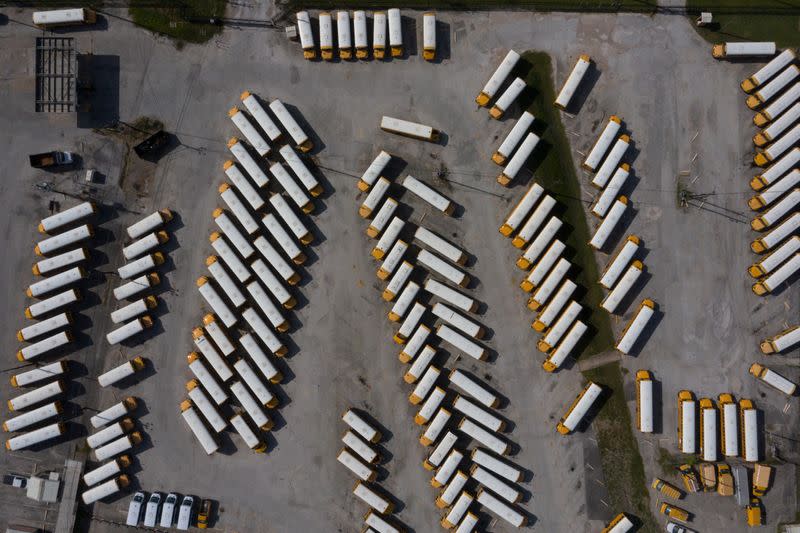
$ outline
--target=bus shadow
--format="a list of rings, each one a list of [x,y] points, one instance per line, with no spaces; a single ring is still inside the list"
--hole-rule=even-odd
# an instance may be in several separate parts
[[[305,154],[307,156],[313,156],[323,151],[326,147],[326,146],[315,130],[296,106],[292,104],[282,101],[285,107],[314,145],[313,149]],[[292,144],[290,135],[286,137],[290,140],[290,145]]]

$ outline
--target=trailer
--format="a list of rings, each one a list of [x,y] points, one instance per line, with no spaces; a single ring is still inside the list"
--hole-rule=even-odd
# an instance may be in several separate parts
[[[65,226],[75,223],[98,212],[96,204],[87,201],[65,210],[42,219],[38,227],[38,232],[51,234]]]
[[[113,368],[98,376],[98,382],[101,387],[107,387],[133,375],[137,372],[142,371],[145,367],[145,361],[140,357],[136,357],[118,366]]]
[[[127,228],[126,229],[128,236],[132,239],[137,239],[159,228],[163,225],[172,220],[173,216],[172,212],[168,209],[161,209],[140,220]]]
[[[436,54],[436,15],[432,12],[427,12],[423,14],[423,58],[427,61],[431,61],[435,60]]]
[[[481,107],[486,107],[491,99],[495,96],[500,87],[516,65],[520,58],[519,54],[513,50],[509,51],[494,72],[474,101]]]
[[[110,332],[105,336],[110,345],[115,345],[143,331],[148,328],[152,327],[153,322],[149,315],[143,315]]]
[[[62,405],[60,401],[56,401],[23,413],[14,417],[7,419],[2,426],[4,431],[9,432],[17,432],[54,417],[62,413],[63,409]]]
[[[249,113],[256,121],[260,127],[267,135],[270,141],[274,143],[280,141],[282,136],[282,132],[266,112],[257,97],[248,91],[244,91],[240,96],[241,101]]]
[[[770,56],[776,54],[776,46],[774,42],[726,42],[712,45],[712,56],[717,59],[730,58],[736,58],[754,56]]]
[[[163,264],[165,260],[165,256],[160,252],[154,252],[131,262],[125,264],[117,269],[118,274],[121,279],[125,280],[141,274],[148,270],[153,269]]]
[[[180,404],[181,416],[197,439],[203,448],[206,454],[211,455],[217,451],[219,447],[217,442],[203,423],[200,417],[194,408],[190,401],[185,401]]]
[[[386,116],[382,116],[380,127],[383,131],[415,139],[434,143],[438,143],[440,136],[440,131],[430,126],[401,119]]]
[[[297,27],[300,41],[303,52],[303,57],[308,60],[312,60],[316,58],[316,52],[313,34],[309,15],[307,11],[299,11],[296,15]]]
[[[539,136],[531,132],[527,134],[525,139],[501,173],[497,177],[497,182],[505,187],[515,178],[538,144],[540,140]]]
[[[516,77],[497,100],[489,112],[489,116],[494,119],[499,120],[506,112],[526,87],[526,83],[521,78]]]
[[[34,251],[37,256],[44,256],[52,253],[64,247],[93,237],[94,233],[94,229],[88,223],[75,228],[67,230],[47,238],[41,241],[35,246]]]
[[[562,110],[566,110],[580,83],[586,74],[591,64],[591,58],[587,55],[581,55],[575,65],[554,102],[554,106]]]
[[[228,115],[247,141],[261,157],[266,157],[271,151],[270,146],[260,133],[243,112],[242,113],[235,105],[228,111]],[[250,174],[255,178],[257,176]]]
[[[313,142],[302,128],[283,103],[282,101],[275,99],[268,106],[283,127],[289,134],[295,145],[301,152],[306,153],[310,152],[314,147]]]
[[[17,358],[19,362],[30,361],[41,356],[46,353],[61,347],[69,343],[73,342],[74,338],[70,331],[63,331],[47,337],[20,349],[17,353]]]

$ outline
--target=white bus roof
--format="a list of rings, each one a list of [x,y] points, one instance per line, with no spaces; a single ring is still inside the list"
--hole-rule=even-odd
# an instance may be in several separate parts
[[[514,240],[514,244],[522,246],[529,241],[533,237],[557,202],[550,195],[545,194],[539,202],[531,215],[522,227]]]
[[[227,395],[209,371],[205,365],[200,359],[197,359],[188,364],[190,370],[218,406],[227,401]]]
[[[614,313],[621,302],[642,274],[642,270],[641,263],[634,262],[627,270],[602,302],[600,306],[610,313]]]
[[[309,138],[298,123],[285,106],[279,99],[275,99],[269,104],[269,108],[284,127],[297,145],[302,145],[308,142]]]
[[[486,355],[486,350],[480,345],[470,340],[446,325],[439,325],[436,331],[437,336],[457,349],[475,359],[484,359]]]
[[[680,415],[682,420],[681,425],[681,436],[680,449],[682,453],[693,454],[697,452],[696,440],[697,406],[697,402],[693,400],[680,401]]]
[[[556,347],[558,342],[563,336],[567,330],[577,318],[578,315],[582,312],[583,308],[580,304],[573,300],[569,304],[557,320],[547,332],[541,340],[552,348]]]
[[[45,25],[64,24],[84,21],[84,11],[81,7],[74,9],[67,9],[44,11],[38,11],[33,13],[32,18],[34,25]]]
[[[414,237],[422,243],[427,245],[433,250],[454,263],[462,263],[467,259],[467,254],[462,250],[437,234],[423,226],[418,226],[416,231]]]
[[[290,259],[295,260],[302,255],[301,251],[296,242],[288,233],[272,213],[267,213],[261,220],[269,233],[283,250]]]
[[[394,133],[410,136],[417,138],[429,139],[433,137],[435,131],[433,127],[426,125],[402,119],[386,116],[382,116],[380,124],[381,129]]]
[[[337,12],[337,43],[340,50],[350,48],[352,47],[352,35],[351,33],[349,11],[343,10]]]
[[[576,320],[565,336],[556,347],[552,354],[547,360],[552,365],[558,369],[572,351],[588,328],[586,324],[579,320]]]
[[[346,467],[361,480],[364,481],[370,480],[374,475],[373,469],[366,465],[354,455],[345,449],[342,449],[337,456],[337,461]]]
[[[757,85],[762,84],[771,78],[787,65],[794,61],[795,55],[792,49],[788,48],[775,57],[755,73],[751,77]]]
[[[373,16],[373,48],[382,49],[386,46],[386,22],[387,20],[385,12],[375,12]]]
[[[375,232],[375,236],[382,232],[386,225],[392,217],[395,211],[398,206],[398,202],[394,199],[388,196],[367,228]]]
[[[235,308],[241,307],[246,301],[245,297],[238,287],[237,283],[233,279],[227,271],[215,257],[214,261],[208,262],[207,266],[209,271],[226,296]],[[201,293],[211,306],[216,315],[227,309],[228,315],[220,317],[227,327],[231,319],[235,321],[233,313],[220,298],[218,303],[215,301],[220,297],[216,294],[216,290],[212,288],[213,293],[208,289],[204,289],[208,283],[199,288]]]
[[[314,48],[314,42],[310,19],[309,15],[307,11],[300,11],[296,13],[297,25],[301,46],[305,50]]]
[[[549,298],[558,286],[558,285],[570,269],[571,265],[569,261],[562,257],[556,264],[533,295],[532,298],[540,306],[546,304]]]
[[[102,387],[106,387],[134,374],[138,370],[133,361],[126,361],[126,362],[111,369],[103,373],[98,376],[98,384]]]
[[[768,116],[770,120],[774,120],[790,106],[800,98],[800,82],[795,84],[771,103],[765,107],[761,113]]]
[[[331,49],[333,46],[333,38],[332,19],[330,13],[326,12],[320,12],[318,16],[319,23],[320,43],[321,49]]]
[[[409,307],[413,304],[420,289],[420,285],[410,280],[405,286],[400,294],[397,298],[391,310],[391,315],[399,317],[404,316]]]
[[[465,311],[474,312],[477,306],[476,301],[472,298],[465,295],[430,277],[426,279],[424,287],[426,291],[435,296]]]
[[[389,35],[390,46],[402,46],[403,42],[402,33],[402,25],[401,21],[400,10],[396,8],[392,8],[387,11],[388,15]]]
[[[760,101],[764,102],[772,98],[796,78],[800,73],[800,69],[794,65],[790,65],[766,84],[758,89],[755,94],[759,99]]]
[[[497,100],[493,106],[505,112],[513,103],[526,87],[526,83],[521,78],[516,77]]]
[[[612,174],[620,163],[629,146],[629,139],[627,135],[622,135],[617,140],[603,163],[592,180],[592,184],[601,188],[605,187]]]
[[[248,447],[248,448],[253,449],[259,446],[261,442],[242,415],[238,414],[233,416],[230,420],[231,425],[233,426],[235,430],[240,436]]]
[[[368,45],[366,12],[362,10],[357,10],[353,12],[354,30],[354,44],[357,49],[366,49]]]
[[[626,329],[622,337],[616,346],[618,350],[625,354],[629,354],[633,346],[654,314],[654,309],[647,305],[641,305]]]
[[[608,184],[603,190],[597,201],[592,208],[592,213],[600,217],[605,216],[613,201],[622,188],[629,175],[629,171],[626,164],[623,164],[618,167]]]
[[[241,100],[249,112],[269,138],[273,142],[277,140],[281,137],[282,133],[275,123],[266,112],[256,97],[256,96],[247,91],[241,94]],[[313,47],[313,39],[312,44]]]
[[[523,474],[522,470],[506,462],[495,457],[479,448],[473,451],[471,457],[472,461],[509,481],[516,482],[521,481]]]
[[[566,108],[571,100],[590,65],[590,61],[589,57],[584,55],[579,58],[564,84],[555,101],[555,105],[562,108]]]
[[[188,391],[188,395],[194,405],[198,408],[214,431],[218,433],[225,429],[227,423],[202,389],[198,386]]]
[[[407,382],[409,377],[413,378],[412,382],[420,377],[431,361],[436,352],[435,349],[428,345],[426,345],[414,360],[406,375],[406,380]]]
[[[534,117],[529,111],[524,111],[513,127],[504,139],[497,151],[501,155],[506,158],[508,158],[523,138],[525,134],[534,122]],[[535,183],[531,187],[537,186]]]
[[[446,484],[450,479],[464,456],[462,452],[456,449],[452,449],[437,471],[433,478],[440,486]]]
[[[639,430],[644,433],[652,433],[654,430],[653,407],[654,409],[653,382],[651,379],[637,381],[639,401],[638,406],[638,412]]]
[[[374,250],[378,250],[384,253],[389,252],[391,247],[393,251],[393,246],[403,228],[405,223],[401,218],[394,216],[377,242],[373,251],[373,257],[374,255]]]
[[[39,227],[43,232],[51,232],[67,224],[69,224],[91,215],[98,210],[92,202],[84,202],[82,203],[44,218],[41,221]]]
[[[739,450],[739,415],[736,403],[727,403],[722,405],[722,421],[724,440],[724,454],[727,456],[738,456]]]
[[[800,169],[795,168],[795,169],[782,176],[778,180],[771,184],[758,195],[763,201],[766,206],[781,197],[786,191],[800,183]],[[798,117],[800,117],[800,102],[795,106],[798,111]]]
[[[627,207],[627,199],[621,195],[613,205],[608,213],[596,230],[589,244],[596,249],[602,249],[610,235],[622,217]]]
[[[376,181],[368,194],[365,198],[360,207],[360,214],[365,218],[371,214],[378,205],[389,188],[390,182],[385,178],[381,176]]]
[[[545,190],[538,183],[533,182],[526,192],[512,210],[503,224],[504,234],[508,236],[522,223]]]
[[[600,284],[607,289],[611,289],[619,277],[623,272],[635,255],[639,247],[638,240],[627,239],[623,245],[606,268],[600,280]]]
[[[430,443],[436,440],[450,419],[452,413],[448,410],[440,407],[436,414],[424,431],[422,437]],[[435,375],[438,375],[438,368]]]
[[[533,286],[539,285],[551,268],[559,259],[566,248],[566,244],[556,238],[550,245],[543,256],[537,262],[535,266],[530,272],[525,279]]]
[[[244,144],[234,137],[228,144],[229,149],[234,156],[254,182],[260,187],[265,186],[269,180],[266,174],[258,165],[244,146]]]
[[[571,431],[574,431],[601,393],[602,389],[595,383],[590,383],[589,387],[585,389],[575,406],[565,418],[562,424]]]
[[[717,460],[717,433],[718,429],[717,418],[717,411],[715,407],[705,408],[701,410],[701,416],[703,427],[702,456],[704,461],[713,462]]]
[[[367,187],[371,187],[379,177],[390,161],[392,156],[387,152],[381,149],[381,152],[376,156],[362,176],[361,176],[360,181],[364,183]]]
[[[585,160],[582,166],[587,169],[593,171],[597,168],[608,149],[616,137],[621,127],[621,122],[619,118],[612,115]]]
[[[488,470],[477,465],[472,470],[471,477],[479,483],[492,491],[511,503],[516,503],[522,496],[521,492],[504,481],[497,477]]]
[[[757,427],[757,413],[755,409],[743,409],[744,425],[742,429],[744,437],[744,443],[743,458],[745,461],[752,462],[758,461],[760,457],[759,454]]]
[[[303,161],[293,148],[288,145],[284,145],[279,151],[284,160],[296,175],[305,188],[310,192],[316,191],[319,187],[319,183]],[[303,144],[298,141],[297,144]]]
[[[545,326],[549,326],[553,323],[560,312],[569,301],[572,294],[577,287],[575,283],[567,278],[556,293],[551,301],[545,307],[538,316],[537,320]]]
[[[284,345],[277,336],[267,325],[255,309],[251,308],[247,308],[242,311],[242,316],[258,337],[272,352],[277,354],[285,350]]]
[[[419,264],[442,276],[446,279],[457,285],[462,285],[467,278],[467,275],[459,269],[439,258],[427,250],[421,249],[417,257]]]
[[[418,422],[427,423],[432,418],[444,399],[445,391],[440,387],[435,387],[428,396],[418,412],[415,418]]]
[[[206,453],[210,455],[217,451],[218,446],[211,434],[201,421],[199,416],[193,407],[191,407],[181,412],[184,420],[190,428]]]
[[[503,430],[505,426],[504,421],[493,413],[488,411],[484,408],[477,405],[471,401],[459,395],[453,403],[453,408],[465,415],[469,418],[481,424],[492,431],[499,432]]]
[[[425,13],[423,16],[423,49],[436,49],[436,18],[434,13]]]
[[[506,78],[510,73],[520,58],[519,54],[513,50],[509,50],[509,51],[494,72],[483,88],[482,93],[492,98],[498,90]]]
[[[782,351],[792,346],[800,341],[800,326],[795,326],[788,331],[775,337],[773,341],[778,351]]]
[[[497,395],[488,390],[481,384],[460,370],[456,369],[450,373],[449,378],[451,384],[461,389],[464,393],[473,398],[482,404],[487,407],[496,407],[499,402]]]
[[[358,482],[353,489],[353,494],[379,513],[388,513],[391,509],[391,502],[371,489],[363,483]]]
[[[533,264],[545,250],[561,228],[563,224],[561,220],[555,216],[551,216],[545,225],[526,249],[522,256],[529,264]]]
[[[246,333],[239,338],[239,342],[248,354],[255,365],[270,382],[279,382],[281,377],[283,377],[258,344],[252,334]]]
[[[724,43],[726,55],[728,56],[747,55],[773,55],[776,51],[776,46],[775,42],[728,42]]]
[[[401,352],[408,360],[413,359],[421,348],[425,345],[430,335],[431,331],[427,326],[420,324]]]
[[[438,507],[440,502],[448,506],[452,505],[456,498],[461,492],[469,477],[463,472],[459,470],[453,476],[447,485],[441,492],[436,502]]]
[[[425,461],[435,468],[438,467],[448,454],[457,441],[458,437],[452,432],[448,431],[442,438]]]
[[[537,145],[540,139],[539,136],[532,132],[529,132],[520,146],[501,173],[509,179],[514,179]]]
[[[270,426],[271,422],[268,416],[241,381],[235,381],[230,384],[231,390],[244,409],[256,425],[258,427],[262,429],[266,429]]]
[[[771,249],[787,237],[796,231],[800,226],[800,212],[795,212],[763,237],[761,239],[766,245],[767,249]]]
[[[254,244],[260,253],[282,278],[291,284],[296,282],[299,277],[289,263],[283,258],[269,241],[261,235],[254,240]]]
[[[479,325],[441,303],[437,301],[432,308],[432,313],[444,321],[458,329],[462,332],[474,338],[480,338],[483,333],[483,328]]]
[[[478,491],[477,500],[480,504],[486,507],[487,509],[513,526],[518,527],[523,526],[526,522],[525,516],[497,498],[482,489]]]
[[[260,156],[265,156],[270,153],[271,149],[269,145],[258,130],[253,125],[244,113],[237,108],[233,107],[229,113],[230,118],[247,140]]]
[[[72,341],[71,334],[69,331],[62,331],[33,343],[26,346],[19,350],[18,355],[21,355],[23,361],[31,360]]]
[[[259,229],[258,224],[242,202],[237,193],[226,184],[223,184],[220,188],[220,196],[234,215],[244,228],[248,234],[252,234]]]
[[[303,191],[289,172],[285,169],[281,163],[275,163],[270,167],[270,171],[282,187],[297,206],[302,209],[307,208],[311,201],[304,190]]]

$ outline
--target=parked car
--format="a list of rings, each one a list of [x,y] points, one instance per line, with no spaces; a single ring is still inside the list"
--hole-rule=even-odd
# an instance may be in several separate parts
[[[668,522],[666,525],[666,531],[669,533],[696,533],[696,531],[674,522]]]

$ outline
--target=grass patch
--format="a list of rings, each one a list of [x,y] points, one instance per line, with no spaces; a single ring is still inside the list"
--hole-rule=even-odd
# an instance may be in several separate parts
[[[592,339],[582,346],[581,354],[593,355],[610,349],[615,345],[609,315],[600,309],[603,293],[598,281],[599,275],[596,261],[591,247],[587,244],[591,237],[582,202],[578,176],[572,163],[571,149],[558,111],[553,105],[555,95],[550,56],[540,52],[527,52],[522,55],[518,74],[526,81],[528,87],[519,100],[520,105],[536,117],[534,128],[542,139],[530,159],[530,165],[534,170],[535,180],[556,199],[561,210],[557,215],[568,228],[562,234],[561,238],[573,255],[567,258],[579,268],[569,276],[585,293],[577,299],[591,314],[585,321],[589,327]]]
[[[407,0],[401,5],[406,9],[420,9],[467,10],[471,11],[480,10],[519,9],[541,11],[592,12],[629,12],[650,13],[655,12],[657,5],[656,0],[597,0],[590,2],[583,0],[507,0],[503,1],[479,0]],[[291,0],[287,5],[289,11],[310,8],[331,10],[329,9],[362,8],[368,9],[398,7],[397,1],[392,0],[311,0],[307,1],[299,0]]]
[[[575,253],[570,259],[581,271],[570,277],[587,291],[579,301],[593,313],[587,320],[594,335],[581,352],[589,355],[613,348],[614,342],[609,315],[599,309],[603,294],[598,281],[599,277],[597,265],[592,249],[588,244],[590,233],[581,197],[580,182],[573,165],[570,147],[558,110],[553,106],[555,95],[550,56],[540,52],[525,52],[518,73],[529,85],[519,103],[537,118],[535,128],[542,139],[530,161],[537,181],[558,200],[563,210],[559,215],[564,224],[570,226],[565,242]],[[644,467],[632,429],[631,417],[623,394],[623,372],[618,362],[584,372],[586,378],[603,385],[609,393],[594,419],[593,424],[601,454],[601,462],[610,499],[609,503],[614,512],[625,511],[637,516],[642,522],[641,531],[657,531],[658,527],[649,509],[649,495],[645,478]]]
[[[632,420],[622,392],[623,386],[619,363],[614,363],[584,372],[586,378],[605,386],[610,393],[592,423],[598,441],[605,483],[609,493],[610,506],[615,513],[620,511],[629,512],[641,520],[641,531],[658,531],[659,529],[649,509],[650,500],[643,462],[639,453],[637,442],[632,432]]]
[[[775,41],[780,46],[800,46],[800,14],[796,3],[779,0],[686,0],[686,7],[691,15],[692,23],[703,38],[712,43],[731,41]],[[694,20],[701,11],[708,11],[713,13],[714,24],[708,28],[696,27]]]
[[[152,7],[152,3],[146,3],[142,6],[133,1],[128,9],[133,22],[139,26],[156,33],[170,37],[176,41],[176,45],[180,48],[186,43],[204,43],[222,31],[222,26],[218,24],[211,24],[210,19],[223,17],[227,0],[193,0],[189,3],[178,0],[164,0],[159,7]]]

